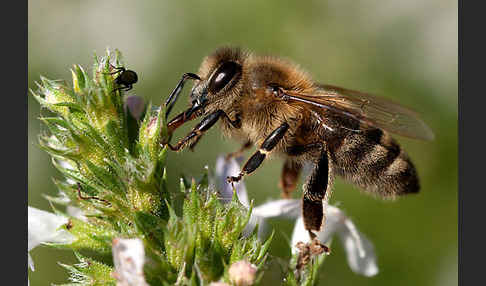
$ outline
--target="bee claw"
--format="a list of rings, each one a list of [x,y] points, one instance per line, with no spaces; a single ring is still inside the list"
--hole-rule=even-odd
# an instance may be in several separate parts
[[[330,248],[320,242],[318,238],[314,237],[309,243],[299,242],[295,245],[299,251],[296,268],[297,272],[297,275],[300,275],[300,271],[302,270],[304,266],[308,264],[313,258],[322,254],[329,255],[330,253]]]
[[[239,182],[242,178],[241,174],[235,177],[233,176],[228,176],[227,178],[227,182],[232,184],[232,186],[234,182]]]
[[[327,246],[323,244],[316,238],[312,241],[311,246],[311,251],[312,251],[314,255],[318,255],[324,253],[325,255],[329,255],[331,252],[330,248]]]

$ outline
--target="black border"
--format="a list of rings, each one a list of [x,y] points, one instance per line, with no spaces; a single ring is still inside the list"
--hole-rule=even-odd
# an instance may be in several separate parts
[[[3,10],[2,21],[2,65],[1,69],[2,89],[2,135],[2,175],[3,173],[1,208],[2,234],[2,247],[4,251],[2,257],[3,273],[8,275],[1,280],[6,281],[16,281],[12,284],[21,285],[27,285],[27,240],[27,204],[28,184],[27,180],[28,164],[28,105],[27,101],[28,83],[28,2],[24,1],[12,1]]]
[[[486,252],[484,245],[486,235],[482,234],[485,214],[486,188],[482,182],[485,160],[484,147],[486,142],[483,138],[485,120],[483,116],[485,112],[484,68],[486,61],[485,53],[486,45],[484,41],[484,8],[479,5],[473,7],[473,4],[482,2],[466,1],[467,5],[463,5],[462,1],[458,1],[458,10],[459,14],[458,29],[459,34],[458,47],[459,72],[458,77],[459,91],[458,89],[459,141],[458,145],[459,157],[458,228],[459,254],[459,285],[479,285],[484,283],[484,261]]]

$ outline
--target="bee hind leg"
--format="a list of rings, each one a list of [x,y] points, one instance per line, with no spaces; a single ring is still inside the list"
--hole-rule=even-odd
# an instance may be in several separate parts
[[[300,145],[295,145],[288,147],[286,152],[289,157],[285,162],[282,171],[279,186],[282,191],[281,196],[286,199],[290,198],[291,193],[295,190],[300,173],[303,165],[299,163],[292,159],[292,157],[299,156],[307,153],[316,151],[321,153],[325,148],[324,143],[320,142],[315,142],[310,144]]]
[[[291,197],[291,193],[295,190],[300,173],[301,173],[302,165],[293,161],[293,160],[287,158],[283,166],[281,177],[279,184],[279,188],[281,189],[281,196],[286,199],[288,199]]]
[[[309,233],[311,240],[316,243],[319,241],[314,231],[320,231],[323,226],[324,218],[324,210],[323,203],[327,198],[332,182],[331,166],[328,157],[327,151],[323,150],[318,160],[315,165],[313,170],[304,188],[304,192],[302,200],[304,227]],[[322,245],[324,251],[328,252],[328,248]]]

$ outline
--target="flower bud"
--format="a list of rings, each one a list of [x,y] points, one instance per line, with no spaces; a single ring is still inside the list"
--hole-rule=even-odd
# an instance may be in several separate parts
[[[229,277],[232,283],[238,286],[248,286],[253,284],[255,280],[257,270],[256,266],[252,264],[245,260],[241,260],[232,264],[229,269]]]
[[[211,286],[230,286],[230,285],[224,282],[212,282],[208,285]]]
[[[126,97],[124,105],[125,109],[128,109],[132,117],[136,119],[136,120],[140,120],[140,118],[144,110],[145,105],[144,102],[143,98],[140,97],[135,95],[131,95]]]

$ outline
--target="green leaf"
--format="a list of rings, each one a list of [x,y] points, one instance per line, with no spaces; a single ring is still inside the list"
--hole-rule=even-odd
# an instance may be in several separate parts
[[[83,256],[77,252],[75,252],[76,257],[79,261],[79,263],[72,266],[60,263],[59,264],[66,269],[67,269],[70,274],[70,280],[74,283],[70,285],[111,285],[116,286],[116,281],[111,274],[114,268],[88,257]]]
[[[84,89],[87,87],[88,78],[82,67],[78,65],[73,65],[74,70],[71,70],[72,74],[73,82],[73,88],[76,93],[83,93]]]
[[[137,230],[143,234],[154,249],[161,250],[159,251],[164,251],[164,227],[167,223],[167,222],[156,216],[142,212],[135,212],[135,223]]]
[[[82,250],[90,250],[98,253],[102,255],[110,255],[111,251],[112,239],[120,235],[115,232],[106,224],[95,225],[92,223],[85,222],[81,220],[71,217],[70,220],[68,230],[76,239],[72,244],[50,244],[59,248],[68,248],[79,251]]]
[[[53,104],[53,106],[60,107],[67,107],[71,109],[71,111],[82,112],[84,113],[85,112],[83,108],[80,104],[69,102],[61,102],[59,103]]]

